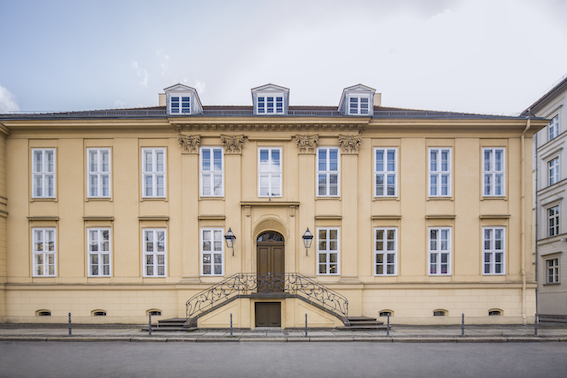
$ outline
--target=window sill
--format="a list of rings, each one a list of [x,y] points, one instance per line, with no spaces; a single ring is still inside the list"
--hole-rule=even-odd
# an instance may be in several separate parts
[[[480,199],[483,200],[502,200],[506,201],[507,199],[507,197],[505,196],[484,196]]]
[[[199,200],[210,201],[224,201],[225,199],[225,197],[223,196],[201,196],[200,195]]]
[[[99,202],[104,201],[109,202],[113,202],[113,201],[112,197],[87,197],[85,201],[86,202],[92,202],[90,201]]]
[[[560,283],[562,282],[558,282],[556,283],[544,283],[543,286],[554,286],[562,284]]]
[[[140,201],[142,202],[147,201],[161,201],[168,202],[167,197],[142,197]]]
[[[30,202],[58,202],[56,197],[50,198],[39,197],[37,198],[32,198],[31,197]]]
[[[454,201],[454,198],[451,196],[429,196],[428,199],[428,201]]]
[[[341,200],[341,197],[339,196],[316,196],[315,200]]]
[[[386,196],[384,197],[375,197],[374,196],[373,201],[398,201],[400,200],[398,196]]]

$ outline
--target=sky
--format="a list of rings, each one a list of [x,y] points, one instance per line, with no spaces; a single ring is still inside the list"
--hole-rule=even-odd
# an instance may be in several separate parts
[[[360,83],[376,89],[382,96],[382,106],[419,109],[514,115],[528,107],[567,74],[567,0],[347,0],[290,0],[174,1],[118,0],[108,1],[0,0],[0,113],[12,112],[88,110],[156,106],[164,88],[180,83],[196,88],[203,105],[252,105],[250,88],[270,83],[290,88],[290,105],[337,105],[343,88]]]

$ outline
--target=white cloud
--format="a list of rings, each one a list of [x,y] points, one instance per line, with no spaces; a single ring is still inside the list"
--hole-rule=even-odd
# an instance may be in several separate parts
[[[199,80],[197,80],[194,86],[194,87],[201,96],[205,91],[205,87],[206,87],[205,83]]]
[[[149,75],[146,69],[144,69],[140,68],[137,62],[138,61],[132,61],[132,67],[135,69],[136,73],[138,76],[143,78],[143,79],[139,84],[145,87],[147,87],[149,76]]]
[[[118,100],[116,100],[114,104],[115,107],[118,108],[124,108],[125,106],[125,102]]]
[[[14,95],[7,89],[0,85],[0,113],[10,112],[15,111],[19,111],[19,107],[15,100],[15,95]]]
[[[169,63],[170,57],[167,55],[163,55],[163,50],[158,50],[156,53],[158,58],[160,61],[159,68],[160,66],[162,76],[163,76],[167,73],[169,73]]]

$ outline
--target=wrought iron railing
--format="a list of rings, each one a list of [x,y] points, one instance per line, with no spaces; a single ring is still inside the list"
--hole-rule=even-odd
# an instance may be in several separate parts
[[[253,273],[237,273],[195,295],[186,302],[186,316],[190,324],[194,319],[238,298],[249,298],[255,296],[271,296],[279,294],[288,297],[296,297],[312,304],[337,317],[346,324],[348,323],[348,301],[346,297],[299,273],[269,273],[265,274]]]

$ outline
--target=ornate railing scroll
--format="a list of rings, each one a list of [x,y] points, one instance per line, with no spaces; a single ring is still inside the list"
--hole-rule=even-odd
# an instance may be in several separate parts
[[[198,317],[237,298],[250,297],[254,295],[272,295],[279,292],[288,297],[297,297],[325,310],[338,318],[346,324],[348,320],[348,301],[346,297],[299,273],[269,273],[265,274],[253,273],[239,273],[233,275],[190,298],[186,303],[186,316],[188,320]]]

